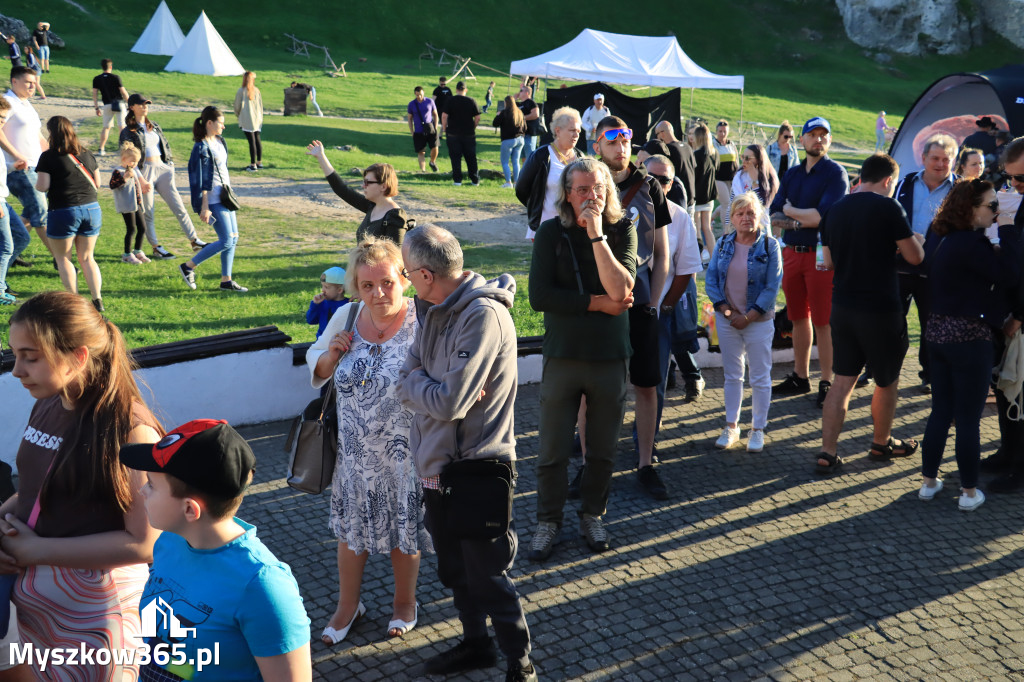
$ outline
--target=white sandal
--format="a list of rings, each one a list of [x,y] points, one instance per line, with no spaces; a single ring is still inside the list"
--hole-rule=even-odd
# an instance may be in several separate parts
[[[357,607],[356,611],[348,625],[339,630],[329,626],[324,629],[321,639],[325,645],[336,645],[344,640],[352,627],[358,619],[366,613],[366,609],[361,600]]]
[[[414,604],[414,617],[412,621],[406,621],[399,619],[391,620],[388,625],[387,634],[388,638],[396,638],[401,637],[411,631],[416,625],[418,621],[418,602]],[[393,635],[392,631],[398,631]]]

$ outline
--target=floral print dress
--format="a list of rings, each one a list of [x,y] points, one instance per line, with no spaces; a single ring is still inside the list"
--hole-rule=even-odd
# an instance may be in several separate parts
[[[407,555],[432,548],[423,526],[422,491],[411,454],[409,438],[413,415],[395,396],[399,371],[415,338],[417,324],[414,304],[410,300],[402,326],[392,338],[382,343],[372,343],[354,330],[351,348],[343,357],[334,374],[338,398],[339,438],[338,457],[333,480],[329,526],[334,535],[355,553],[386,554],[397,548]]]

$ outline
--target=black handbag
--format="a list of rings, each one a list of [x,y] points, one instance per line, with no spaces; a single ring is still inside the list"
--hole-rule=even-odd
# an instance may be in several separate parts
[[[486,540],[498,538],[508,532],[512,518],[513,491],[516,473],[512,462],[493,459],[464,459],[454,461],[445,466],[440,475],[441,506],[445,531],[452,537],[468,540]]]
[[[336,396],[336,388],[332,371],[329,381],[329,387],[323,398],[317,398],[309,402],[301,414],[294,419],[284,448],[289,454],[289,465],[286,480],[289,486],[301,492],[319,494],[331,485],[337,458],[338,438],[338,424]],[[359,306],[355,301],[351,305],[345,331],[353,329]]]
[[[122,110],[122,100],[118,99],[113,99],[110,103],[112,112],[118,112]]]
[[[213,162],[215,172],[221,183],[220,204],[229,211],[237,211],[241,206],[237,196],[234,192],[231,187],[223,183],[222,177],[219,171],[219,165],[214,157]]]

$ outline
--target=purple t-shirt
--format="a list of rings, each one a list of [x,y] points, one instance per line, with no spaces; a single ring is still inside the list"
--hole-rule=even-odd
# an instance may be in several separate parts
[[[438,119],[436,106],[432,99],[424,99],[422,102],[415,99],[408,104],[407,111],[411,116],[415,127],[413,132],[423,134],[422,124],[424,121],[437,123]]]

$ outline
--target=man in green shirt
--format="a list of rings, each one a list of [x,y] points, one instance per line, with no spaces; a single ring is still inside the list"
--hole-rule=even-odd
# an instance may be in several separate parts
[[[549,557],[562,527],[562,511],[567,495],[567,469],[581,396],[587,396],[587,464],[581,481],[580,532],[594,552],[608,550],[608,536],[600,520],[606,509],[618,433],[624,416],[628,363],[631,352],[627,311],[632,304],[632,291],[636,274],[637,234],[619,204],[617,188],[606,165],[594,159],[584,158],[571,163],[562,174],[556,217],[541,224],[535,237],[530,275],[530,306],[544,314],[545,332],[543,347],[544,367],[541,389],[540,452],[538,459],[538,524],[531,543],[529,558],[539,562]]]

